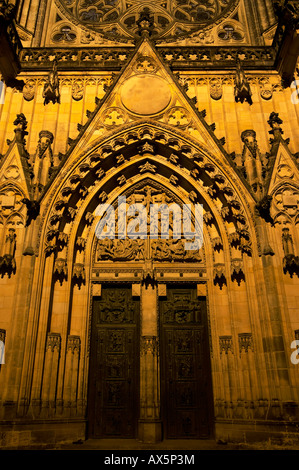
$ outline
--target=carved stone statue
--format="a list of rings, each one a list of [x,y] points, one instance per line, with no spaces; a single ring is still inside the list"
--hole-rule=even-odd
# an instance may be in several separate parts
[[[56,103],[60,103],[60,99],[59,80],[57,70],[57,62],[58,61],[54,60],[52,69],[49,73],[48,78],[44,86],[43,93],[44,103],[45,105],[49,103],[50,101],[54,104]]]
[[[290,233],[288,228],[285,228],[284,227],[282,236],[283,248],[285,256],[292,255],[294,255],[294,250],[292,237]]]
[[[26,131],[28,123],[26,118],[24,114],[20,113],[21,114],[17,114],[17,116],[13,124],[16,126],[14,130],[16,137],[16,141],[24,145],[25,145],[25,136],[29,133]]]
[[[270,125],[271,129],[268,134],[272,134],[274,138],[271,143],[276,142],[281,140],[284,133],[280,125],[284,123],[283,122],[279,116],[279,114],[275,112],[272,112],[269,117],[268,124]]]
[[[4,250],[4,255],[0,257],[0,271],[2,278],[6,273],[10,277],[12,273],[14,274],[16,270],[15,254],[16,246],[16,238],[15,229],[10,228],[8,231],[8,234],[5,239]]]
[[[251,89],[244,72],[241,66],[241,63],[239,59],[237,62],[237,66],[235,80],[235,101],[243,103],[245,101],[247,101],[251,106],[252,104],[252,94]]]
[[[283,251],[284,249],[283,269],[285,274],[288,272],[292,278],[295,272],[298,276],[299,274],[299,257],[294,255],[294,247],[292,235],[289,233],[289,229],[287,228],[283,228],[282,239]]]
[[[261,199],[256,206],[258,213],[265,221],[271,223],[273,226],[273,219],[270,212],[273,198],[272,196],[267,195]]]
[[[261,198],[263,195],[263,164],[259,150],[256,138],[256,132],[252,130],[247,130],[242,133],[241,137],[244,144],[242,156],[242,160],[244,168],[246,172],[245,176],[253,189],[255,193],[257,193]]]
[[[5,255],[7,255],[12,258],[14,258],[16,245],[16,237],[15,230],[11,228],[11,229],[8,230],[8,235],[6,236],[5,245]]]
[[[26,223],[26,227],[30,225],[32,220],[35,220],[39,214],[40,210],[40,205],[38,201],[30,200],[28,198],[24,198],[21,202],[22,202],[26,205],[27,209],[27,216]]]

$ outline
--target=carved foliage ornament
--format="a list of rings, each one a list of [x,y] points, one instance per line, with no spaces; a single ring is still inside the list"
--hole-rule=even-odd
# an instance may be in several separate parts
[[[75,101],[79,101],[83,98],[84,92],[84,82],[82,81],[74,81],[73,85],[72,86],[72,97]]]
[[[227,354],[228,354],[229,350],[232,354],[233,352],[233,347],[232,340],[232,336],[228,335],[226,336],[220,336],[219,338],[220,354],[224,353]]]
[[[54,352],[56,349],[59,353],[60,349],[61,343],[61,338],[60,334],[56,333],[48,333],[47,336],[46,350],[51,350],[49,351]]]
[[[142,336],[141,339],[141,355],[145,355],[150,354],[154,355],[158,353],[159,347],[158,338],[155,336]]]
[[[81,352],[80,351],[81,341],[79,336],[71,335],[68,336],[67,345],[67,350],[73,354]]]
[[[239,345],[239,351],[241,355],[242,351],[247,353],[249,349],[252,351],[253,351],[253,343],[252,334],[250,333],[241,333],[238,335]]]
[[[210,82],[209,86],[210,88],[210,95],[212,99],[217,100],[221,99],[223,94],[223,90],[221,80],[219,79],[211,79]]]
[[[35,93],[36,84],[34,80],[27,80],[23,89],[23,96],[26,101],[30,101],[33,100]]]

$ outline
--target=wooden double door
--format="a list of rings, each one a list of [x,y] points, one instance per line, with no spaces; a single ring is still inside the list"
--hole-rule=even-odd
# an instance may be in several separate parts
[[[142,313],[139,298],[132,297],[131,285],[119,286],[103,286],[101,298],[94,298],[93,303],[88,411],[89,436],[96,438],[137,438],[138,428],[140,393],[140,325]],[[187,438],[197,439],[211,437],[212,427],[212,396],[206,308],[206,299],[197,297],[196,288],[190,287],[175,287],[167,289],[167,296],[159,300],[159,312],[153,312],[159,322],[160,348],[160,386],[162,427],[164,438],[182,439]]]

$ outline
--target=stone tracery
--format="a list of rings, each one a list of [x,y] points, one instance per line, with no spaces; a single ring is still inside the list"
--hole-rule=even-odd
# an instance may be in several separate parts
[[[142,12],[146,10],[152,22],[151,34],[155,37],[166,37],[182,36],[196,31],[216,22],[224,16],[231,12],[238,2],[235,0],[207,0],[203,1],[189,0],[164,1],[160,0],[156,0],[152,2],[141,0],[133,0],[129,5],[123,0],[80,0],[78,3],[73,0],[60,0],[59,4],[67,14],[71,18],[92,30],[99,32],[111,38],[122,37],[135,37],[138,33],[138,21]]]

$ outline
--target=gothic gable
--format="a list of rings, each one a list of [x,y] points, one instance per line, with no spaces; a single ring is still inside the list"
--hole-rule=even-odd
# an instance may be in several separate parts
[[[292,219],[295,223],[299,223],[299,187],[298,183],[299,179],[299,171],[297,163],[294,156],[291,154],[286,145],[281,144],[278,149],[275,163],[273,169],[271,180],[269,186],[268,193],[272,199],[272,204],[271,211],[273,220],[279,223],[290,223]]]
[[[298,164],[293,154],[289,150],[287,146],[281,143],[277,150],[277,154],[270,181],[268,189],[268,194],[273,194],[277,188],[283,185],[291,185],[297,186],[299,179],[299,173]]]
[[[16,127],[15,130],[15,137],[12,141],[8,141],[9,147],[0,164],[0,180],[8,181],[12,184],[20,187],[26,196],[26,197],[30,197],[31,191],[31,178],[33,175],[31,166],[29,160],[30,157],[26,149],[26,145],[25,136],[28,134],[26,130],[27,126],[27,122],[25,117],[23,114],[19,114],[14,123]]]
[[[205,119],[206,111],[201,110],[196,98],[191,96],[186,86],[181,85],[178,78],[164,65],[162,60],[146,38],[140,44],[134,56],[115,79],[102,100],[95,97],[96,105],[94,111],[87,111],[87,122],[83,125],[78,125],[79,132],[77,138],[69,140],[69,149],[65,155],[61,156],[61,164],[53,175],[53,180],[57,171],[79,158],[82,153],[88,152],[97,147],[99,143],[111,139],[119,130],[133,128],[136,123],[152,122],[163,127],[171,129],[188,137],[201,147],[203,151],[222,161],[223,165],[235,168],[232,159],[225,150],[225,138],[218,139],[215,134],[215,123],[208,124]],[[242,175],[238,175],[246,186],[246,182]]]

